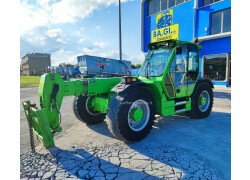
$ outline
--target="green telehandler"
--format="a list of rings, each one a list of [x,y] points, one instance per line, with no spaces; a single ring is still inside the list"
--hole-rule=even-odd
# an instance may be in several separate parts
[[[73,109],[76,116],[80,121],[89,124],[96,124],[106,120],[110,131],[115,137],[125,142],[135,142],[145,138],[152,128],[156,114],[163,116],[168,116],[180,113],[185,113],[188,117],[197,119],[209,116],[213,105],[213,85],[210,80],[198,78],[199,74],[199,50],[203,47],[196,43],[174,40],[158,42],[148,44],[149,51],[146,56],[145,60],[137,76],[130,76],[103,78],[102,77],[88,78],[72,81],[64,81],[59,73],[52,73],[44,74],[41,78],[39,88],[40,109],[28,101],[23,102],[23,105],[30,129],[37,138],[42,141],[46,148],[54,146],[53,134],[63,130],[60,126],[61,118],[60,109],[62,102],[64,96],[75,96],[73,104]]]

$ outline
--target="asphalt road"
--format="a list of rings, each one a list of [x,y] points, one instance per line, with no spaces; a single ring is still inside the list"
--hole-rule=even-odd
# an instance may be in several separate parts
[[[30,100],[32,102],[30,103],[35,103],[39,107],[38,91],[38,87],[33,87],[29,88],[20,88],[20,153],[23,154],[28,151],[30,151],[30,145],[29,132],[28,125],[24,112],[23,108],[21,103],[26,100]],[[71,97],[64,97],[63,102],[61,108],[62,120],[61,125],[63,129],[62,133],[56,133],[55,137],[58,138],[58,137],[63,135],[76,121],[78,121],[76,117],[75,117],[72,109],[73,97],[69,96]],[[40,143],[39,142],[35,137],[35,144],[36,146]]]

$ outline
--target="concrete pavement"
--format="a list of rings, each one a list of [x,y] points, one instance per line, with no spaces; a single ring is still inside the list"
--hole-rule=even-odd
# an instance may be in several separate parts
[[[231,179],[231,94],[229,90],[219,90],[215,89],[215,98],[213,111],[208,118],[197,120],[188,118],[182,115],[167,117],[157,117],[154,127],[151,132],[146,138],[139,142],[131,144],[126,144],[114,138],[107,128],[106,122],[91,126],[77,121],[68,129],[66,130],[64,135],[55,140],[56,147],[46,150],[40,145],[36,148],[38,153],[26,153],[21,156],[21,179],[28,179],[32,178],[45,179],[130,179],[226,179]],[[64,116],[62,120],[67,120]]]

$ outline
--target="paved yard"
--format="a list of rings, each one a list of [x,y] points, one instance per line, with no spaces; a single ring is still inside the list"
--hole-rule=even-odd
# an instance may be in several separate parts
[[[87,126],[86,124],[76,121],[64,132],[63,136],[58,136],[55,141],[56,147],[46,150],[40,145],[36,147],[37,153],[24,153],[21,157],[20,168],[21,166],[20,178],[25,179],[35,178],[50,179],[153,179],[231,179],[231,94],[230,90],[219,90],[215,89],[215,102],[213,111],[208,118],[198,120],[190,119],[182,115],[168,117],[162,118],[157,116],[154,127],[149,135],[143,140],[137,143],[130,144],[126,144],[114,138],[107,128],[106,121],[97,125]],[[63,121],[69,120],[63,117]]]

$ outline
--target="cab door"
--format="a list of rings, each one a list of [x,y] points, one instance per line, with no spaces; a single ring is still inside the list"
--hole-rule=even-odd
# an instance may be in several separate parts
[[[187,63],[188,49],[187,44],[183,44],[185,45],[181,45],[181,52],[177,53],[179,54],[176,53],[172,61],[170,66],[169,73],[171,79],[174,87],[174,92],[175,98],[187,97],[187,85],[188,85],[186,76],[187,74]]]
[[[173,84],[174,88],[173,86],[174,91],[172,94],[173,97],[178,98],[186,97],[191,95],[194,89],[196,81],[198,76],[199,70],[199,51],[197,46],[196,45],[188,44],[183,44],[185,45],[181,45],[181,52],[175,54],[175,55],[171,63],[169,71],[169,75]]]
[[[196,45],[188,44],[187,49],[188,47],[187,62],[187,71],[186,75],[187,87],[187,96],[191,96],[192,93],[195,87],[196,82],[198,77],[199,71],[199,51],[197,46]]]

